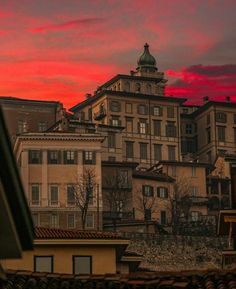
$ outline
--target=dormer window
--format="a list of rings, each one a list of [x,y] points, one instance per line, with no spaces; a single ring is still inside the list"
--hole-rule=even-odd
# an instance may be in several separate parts
[[[152,92],[152,88],[151,84],[147,84],[146,89],[147,94],[151,94]]]

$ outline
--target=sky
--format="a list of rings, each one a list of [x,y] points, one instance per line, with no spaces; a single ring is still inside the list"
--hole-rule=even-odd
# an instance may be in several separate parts
[[[204,96],[208,96],[212,99],[223,100],[228,96],[236,102],[236,35],[235,31],[236,17],[236,0],[119,0],[16,0],[0,0],[0,95],[31,99],[52,100],[61,101],[67,109],[83,100],[86,93],[93,93],[97,87],[117,74],[128,74],[137,67],[137,60],[143,51],[143,45],[147,42],[150,46],[150,51],[156,59],[159,71],[164,71],[167,79],[166,95],[189,98],[189,103],[200,104]]]

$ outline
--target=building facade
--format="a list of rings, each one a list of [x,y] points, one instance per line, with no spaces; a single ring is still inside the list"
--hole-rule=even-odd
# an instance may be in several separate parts
[[[104,138],[99,135],[90,134],[48,133],[28,133],[17,138],[14,150],[20,170],[25,191],[35,224],[46,227],[77,228],[92,229],[100,229],[102,225],[101,167],[101,144]],[[87,215],[82,221],[82,212]],[[91,192],[87,190],[92,187]]]

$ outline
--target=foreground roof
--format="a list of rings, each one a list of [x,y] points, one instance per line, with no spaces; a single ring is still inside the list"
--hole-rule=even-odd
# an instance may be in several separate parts
[[[36,105],[54,105],[52,106],[62,105],[61,102],[57,101],[38,100],[32,99],[25,99],[9,96],[0,96],[0,102],[2,103],[15,104],[19,104],[26,103]]]
[[[121,235],[115,232],[92,231],[82,231],[74,229],[64,229],[50,228],[36,227],[35,229],[36,239],[125,239]]]
[[[137,170],[133,172],[133,178],[140,179],[147,179],[154,180],[162,182],[174,182],[175,180],[171,177],[165,174],[157,173],[153,171],[147,171]]]
[[[12,245],[6,243],[12,235],[9,230],[11,226],[15,228],[20,241],[21,248],[24,250],[33,249],[33,240],[34,236],[33,223],[31,218],[31,214],[28,206],[23,187],[18,170],[16,163],[15,158],[12,151],[11,145],[6,126],[4,120],[2,111],[0,107],[0,177],[0,193],[4,198],[5,203],[1,198],[1,206],[0,204],[2,222],[0,221],[1,236],[0,240],[5,240],[5,252],[3,247],[2,254],[6,252],[6,245]],[[10,216],[12,220],[8,222]]]
[[[236,288],[236,272],[218,271],[206,271],[184,272],[174,273],[140,272],[124,275],[113,274],[99,275],[88,275],[84,276],[46,273],[36,273],[25,271],[7,270],[6,273],[7,279],[6,284],[6,288],[10,289],[17,288],[19,289],[28,288],[34,289],[39,288],[59,288],[64,289],[87,288],[118,288],[116,289],[123,288],[129,289],[134,288],[192,288],[212,289],[229,288],[231,289]]]

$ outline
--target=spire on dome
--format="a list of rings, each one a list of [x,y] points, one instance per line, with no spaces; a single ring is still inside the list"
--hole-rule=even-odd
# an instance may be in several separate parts
[[[143,69],[151,71],[156,71],[158,70],[156,65],[156,61],[154,57],[150,54],[149,49],[149,45],[146,43],[144,46],[144,51],[143,53],[138,60],[137,64],[138,64],[137,70],[143,70]]]

